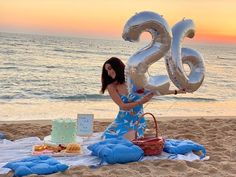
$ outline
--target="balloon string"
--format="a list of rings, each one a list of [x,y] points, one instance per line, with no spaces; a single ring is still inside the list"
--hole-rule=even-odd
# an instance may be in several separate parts
[[[171,108],[175,105],[173,104],[178,103],[178,100],[177,100],[173,102],[169,107],[166,112],[166,113],[170,112],[168,111],[172,109]],[[150,103],[149,102],[147,103],[146,104],[143,109],[145,109]]]
[[[145,109],[149,104],[150,103],[146,103],[146,104],[143,109]]]
[[[175,103],[177,103],[177,100],[171,104],[167,110],[166,113],[168,113],[171,108],[172,108]]]

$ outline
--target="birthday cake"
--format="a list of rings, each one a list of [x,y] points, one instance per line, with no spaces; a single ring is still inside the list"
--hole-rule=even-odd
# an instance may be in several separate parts
[[[60,144],[65,144],[72,143],[76,142],[77,130],[76,120],[74,120],[69,118],[65,118],[67,119],[56,119],[52,121],[52,125],[51,140],[53,143]]]

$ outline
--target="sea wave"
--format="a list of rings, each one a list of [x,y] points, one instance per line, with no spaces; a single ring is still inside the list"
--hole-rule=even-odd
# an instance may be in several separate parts
[[[19,68],[17,67],[10,66],[8,67],[0,67],[0,69],[8,69],[6,70],[10,69],[14,69],[12,70],[17,69]]]
[[[217,56],[217,59],[230,60],[235,60],[236,58],[234,57],[227,57]]]
[[[112,98],[108,95],[96,94],[82,94],[84,95],[80,95],[62,96],[53,96],[49,98],[52,99],[63,100],[78,101],[85,101],[90,100],[95,101],[111,99]],[[202,102],[206,101],[207,102],[213,102],[218,101],[217,99],[213,98],[193,97],[186,97],[168,96],[158,96],[153,98],[153,101],[167,101],[174,100],[187,101]]]
[[[93,101],[97,100],[110,99],[110,96],[106,95],[96,94],[83,94],[81,95],[77,95],[61,96],[51,96],[50,99],[61,100],[76,101],[82,101],[95,100]]]
[[[0,96],[0,100],[4,100],[8,101],[20,99],[29,99],[31,98],[27,96],[22,94],[13,94],[11,95],[2,95]]]
[[[211,102],[218,101],[218,99],[212,98],[198,97],[180,97],[174,96],[170,98],[173,99],[177,100],[190,101],[199,102],[204,101]]]
[[[35,99],[50,100],[79,101],[92,101],[107,100],[111,100],[111,99],[110,95],[104,94],[94,94],[90,93],[70,95],[71,94],[60,94],[60,92],[55,93],[57,92],[46,90],[42,91],[31,89],[24,89],[22,93],[15,93],[1,94],[0,96],[0,100],[7,100],[5,101],[24,99]],[[173,95],[164,95],[162,96],[157,96],[153,97],[152,101],[162,101],[160,102],[167,101],[177,101],[196,102],[212,102],[219,101],[219,99],[207,97],[195,97],[183,95],[179,96]],[[30,80],[31,84],[34,81]],[[36,79],[35,82],[37,81]]]
[[[121,55],[126,56],[130,56],[130,54],[119,52],[111,52],[110,50],[104,51],[100,50],[102,51],[98,51],[84,50],[80,50],[66,49],[56,48],[54,49],[53,50],[53,51],[67,53],[82,54],[82,53],[85,54],[89,54],[104,55],[112,55],[117,56]]]

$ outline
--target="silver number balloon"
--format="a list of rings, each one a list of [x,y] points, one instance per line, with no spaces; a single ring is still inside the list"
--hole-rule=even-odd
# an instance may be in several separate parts
[[[172,33],[167,23],[164,18],[158,14],[151,12],[146,11],[142,12],[136,14],[127,21],[124,28],[122,35],[123,39],[131,42],[138,41],[141,33],[145,31],[149,32],[152,36],[152,40],[150,44],[137,52],[131,56],[128,60],[126,67],[126,73],[127,81],[129,92],[132,92],[133,87],[135,86],[139,88],[143,88],[149,90],[156,91],[160,94],[165,94],[165,92],[169,90],[170,84],[169,77],[164,75],[165,76],[151,76],[148,81],[147,71],[150,66],[154,63],[160,59],[169,51],[171,44]]]
[[[179,22],[172,28],[173,41],[172,39],[171,51],[165,58],[167,70],[170,78],[177,88],[182,89],[186,89],[187,92],[193,92],[197,90],[201,85],[204,79],[205,70],[203,56],[202,58],[201,54],[194,50],[190,48],[182,48],[182,42],[184,38],[185,37],[194,38],[195,28],[194,24],[192,20],[183,20]],[[183,64],[187,64],[188,65],[190,69],[190,73],[187,75],[184,69]]]

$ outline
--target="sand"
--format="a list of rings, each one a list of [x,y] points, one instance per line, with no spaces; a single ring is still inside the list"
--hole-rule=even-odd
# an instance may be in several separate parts
[[[159,121],[160,134],[165,137],[179,139],[190,139],[204,145],[207,151],[207,155],[211,158],[207,161],[196,161],[192,162],[168,160],[159,160],[149,161],[130,163],[122,165],[117,164],[105,166],[95,169],[84,166],[72,167],[68,170],[62,173],[57,173],[46,176],[51,177],[78,176],[89,177],[122,177],[126,176],[133,177],[148,177],[161,176],[165,177],[170,176],[189,176],[193,177],[206,176],[236,176],[236,117],[191,117],[186,117],[181,119],[173,117],[163,121]],[[0,131],[4,133],[7,137],[9,139],[15,140],[23,137],[36,136],[42,138],[50,133],[51,129],[50,121],[25,121],[23,122],[0,122]],[[95,122],[94,132],[98,132],[103,131],[105,127],[109,124],[109,121],[100,120]],[[153,129],[151,121],[149,127],[151,133]],[[12,176],[11,172],[4,176]]]
[[[36,100],[33,101],[25,99],[27,100],[20,100],[12,102],[0,102],[0,121],[4,121],[27,120],[27,119],[34,120],[44,120],[60,118],[67,117],[72,118],[76,118],[78,113],[83,114],[94,114],[95,119],[110,119],[116,116],[119,108],[114,102],[109,99],[105,100],[93,101],[56,101],[56,102],[44,100]],[[166,117],[169,117],[171,121],[174,117],[179,116],[188,118],[191,117],[208,116],[206,117],[218,115],[223,116],[236,116],[236,101],[212,101],[208,102],[200,101],[192,101],[168,100],[166,101],[150,101],[144,105],[144,110],[150,112],[161,118],[158,120],[166,120]]]

